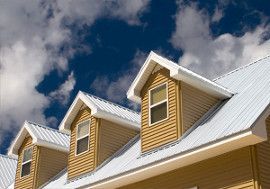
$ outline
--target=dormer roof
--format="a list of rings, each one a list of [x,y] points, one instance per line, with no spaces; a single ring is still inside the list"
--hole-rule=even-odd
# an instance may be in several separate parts
[[[14,156],[18,155],[18,151],[23,142],[26,137],[30,135],[33,138],[32,143],[37,145],[39,146],[43,146],[51,149],[55,149],[60,151],[69,152],[69,144],[70,136],[55,129],[38,124],[29,121],[25,121],[21,129],[12,144],[8,152],[9,155]]]
[[[67,182],[67,171],[62,171],[43,188],[51,188],[55,187],[62,188],[115,188],[139,181],[182,167],[237,149],[267,140],[265,120],[270,114],[270,56],[266,58],[233,71],[215,80],[214,81],[237,93],[232,98],[222,101],[210,110],[197,122],[178,140],[160,147],[150,152],[141,154],[141,139],[139,135],[132,140],[101,166],[93,172],[81,176],[72,181]]]
[[[153,71],[159,66],[166,68],[170,71],[170,77],[174,78],[174,79],[183,81],[189,84],[194,87],[199,89],[211,95],[220,99],[225,99],[230,98],[233,94],[231,91],[221,85],[214,82],[195,73],[169,60],[151,51],[149,55],[129,89],[127,93],[127,98],[136,102],[139,103],[141,102],[140,93],[141,90],[144,85]]]
[[[137,112],[124,107],[114,103],[108,101],[87,93],[81,91],[80,90],[75,99],[66,114],[60,125],[59,130],[63,131],[64,132],[69,132],[71,124],[73,121],[78,112],[83,105],[84,104],[91,109],[91,115],[98,118],[102,118],[107,120],[110,121],[115,122],[124,126],[132,128],[136,130],[140,130],[140,114]]]

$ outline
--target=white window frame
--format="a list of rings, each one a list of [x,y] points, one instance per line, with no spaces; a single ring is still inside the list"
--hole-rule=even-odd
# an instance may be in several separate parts
[[[23,153],[21,166],[20,173],[20,178],[23,178],[29,176],[31,173],[32,162],[33,156],[33,146],[29,147],[28,147],[23,150]],[[30,165],[30,173],[26,175],[22,176],[22,170],[23,164],[24,166],[27,162],[28,163],[31,162]],[[27,149],[32,149],[31,159],[25,162],[23,162],[24,158],[24,154],[26,150],[29,150]]]
[[[149,89],[148,94],[148,107],[149,117],[148,115],[149,119],[149,126],[152,126],[164,121],[168,119],[169,117],[169,111],[168,106],[169,108],[168,92],[168,82],[167,82],[160,84],[156,86],[153,88]],[[151,123],[151,110],[152,108],[157,106],[165,102],[166,102],[167,102],[167,113],[166,118],[163,119],[153,123]],[[166,99],[159,102],[155,104],[151,105],[151,91],[159,87],[163,86],[164,84],[166,87]]]
[[[75,152],[75,156],[78,156],[83,154],[89,151],[89,144],[90,138],[90,134],[91,120],[89,119],[87,120],[85,120],[81,122],[76,125],[76,141]],[[82,139],[88,136],[88,141],[86,142],[88,142],[87,146],[87,150],[78,154],[77,153],[77,146],[78,140]],[[88,134],[85,135],[79,138],[78,137],[78,129],[80,124],[84,123],[85,122],[89,122],[89,125]]]

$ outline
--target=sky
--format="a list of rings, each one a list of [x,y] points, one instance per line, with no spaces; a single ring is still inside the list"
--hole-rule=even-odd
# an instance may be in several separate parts
[[[154,51],[195,72],[207,78],[212,79],[243,65],[253,62],[270,54],[270,1],[256,0],[239,1],[225,0],[221,1],[147,0],[118,0],[49,0],[45,1],[23,0],[0,0],[0,153],[5,154],[12,141],[17,134],[26,119],[52,127],[57,128],[79,90],[90,93],[139,111],[139,105],[126,99],[126,93],[128,89],[150,51]]]

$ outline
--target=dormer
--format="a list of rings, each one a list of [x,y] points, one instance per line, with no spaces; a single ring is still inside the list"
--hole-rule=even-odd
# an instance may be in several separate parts
[[[83,174],[88,173],[94,170],[126,144],[139,133],[140,127],[140,114],[134,111],[92,95],[83,92],[79,92],[76,97],[60,125],[59,129],[63,132],[70,133],[70,149],[67,170],[68,168],[68,179],[71,180]]]
[[[16,172],[15,183],[15,188],[38,188],[41,186],[67,166],[68,155],[69,149],[69,135],[62,133],[57,130],[31,122],[25,120],[25,122],[17,136],[11,146],[8,152],[10,156],[18,156],[18,160]]]
[[[225,88],[182,67],[177,64],[158,55],[153,52],[151,52],[128,91],[127,96],[129,99],[141,104],[141,148],[143,153],[178,139],[186,132],[208,111],[216,104],[220,101],[231,97],[232,93]]]

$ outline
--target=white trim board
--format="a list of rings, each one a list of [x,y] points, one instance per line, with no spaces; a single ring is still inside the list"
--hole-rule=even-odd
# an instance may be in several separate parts
[[[141,103],[140,92],[145,83],[155,68],[157,64],[169,70],[170,72],[170,77],[174,78],[174,79],[183,81],[190,85],[216,97],[222,99],[230,98],[233,94],[232,92],[220,85],[191,71],[163,57],[158,55],[152,51],[151,51],[149,55],[129,89],[127,93],[127,98],[138,103]]]

